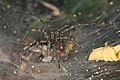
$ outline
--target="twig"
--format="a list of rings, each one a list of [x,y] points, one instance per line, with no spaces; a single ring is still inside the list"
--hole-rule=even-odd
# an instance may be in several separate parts
[[[54,5],[50,3],[44,1],[40,1],[41,4],[50,9],[53,10],[53,15],[56,16],[60,16],[60,12],[59,8],[58,8]]]

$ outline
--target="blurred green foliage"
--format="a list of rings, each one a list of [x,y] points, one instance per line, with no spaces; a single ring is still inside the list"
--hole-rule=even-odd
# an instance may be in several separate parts
[[[53,23],[51,23],[52,29],[59,29],[60,27],[64,27],[65,24],[71,24],[80,23],[78,22],[83,23],[88,23],[94,21],[100,16],[106,14],[104,13],[108,13],[108,11],[110,11],[114,8],[118,6],[120,4],[120,0],[64,0],[64,5],[63,5],[61,9],[60,7],[61,12],[65,13],[63,14],[62,15],[63,18],[62,19],[58,17],[57,19],[59,20],[55,20],[55,19],[56,18],[52,19],[56,21]],[[39,25],[43,26],[43,24],[38,21],[33,21],[35,22],[31,23],[31,27],[33,28],[37,28],[41,26]],[[41,18],[45,20],[45,21],[49,21],[51,17],[44,17],[49,15],[43,15],[45,16]],[[67,36],[69,33],[67,34],[66,32]],[[63,17],[64,16],[66,17]]]
[[[89,21],[93,20],[104,13],[105,12],[106,12],[119,5],[120,4],[120,0],[65,0],[64,4],[65,3],[64,7],[63,5],[63,10],[65,13],[66,14],[73,16],[76,21],[83,22],[91,22]]]
[[[61,13],[65,13],[61,15],[63,16],[61,17],[68,16],[69,18],[70,19],[66,18],[68,19],[64,19],[63,24],[64,22],[67,23],[71,23],[72,21],[77,22],[90,22],[91,20],[95,20],[97,17],[101,15],[105,12],[107,12],[115,7],[118,7],[116,6],[120,5],[120,0],[43,0],[58,7],[61,11]],[[41,0],[4,0],[4,2],[6,2],[18,7],[19,6],[21,6],[23,11],[24,10],[25,10],[29,4],[32,4],[31,8],[32,12],[38,15],[42,16],[42,18],[44,18],[46,20],[52,19],[50,18],[52,17],[51,14],[50,15],[48,10],[50,10],[45,8],[46,7],[41,6],[39,1]],[[43,13],[39,14],[41,13],[37,13],[42,11]],[[45,11],[45,13],[49,13],[48,14],[44,14],[44,12]],[[37,6],[37,7],[34,6],[38,5]],[[62,6],[57,6],[60,5]],[[46,10],[42,10],[45,9],[46,9]],[[48,17],[49,16],[51,17]]]

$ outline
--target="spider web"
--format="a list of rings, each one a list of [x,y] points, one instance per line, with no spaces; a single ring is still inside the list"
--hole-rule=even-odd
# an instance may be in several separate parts
[[[0,73],[4,73],[0,75],[0,79],[8,79],[12,80],[16,79],[20,79],[21,78],[17,76],[20,74],[25,76],[22,76],[23,79],[27,79],[30,75],[31,80],[38,80],[42,78],[43,80],[47,75],[49,79],[54,77],[58,79],[66,80],[66,78],[70,80],[78,78],[81,79],[87,79],[89,78],[96,79],[100,78],[99,79],[103,78],[108,79],[119,79],[119,73],[118,75],[119,69],[119,62],[115,63],[100,63],[102,62],[96,63],[91,63],[86,61],[87,58],[92,49],[97,47],[104,46],[104,43],[108,42],[109,45],[116,45],[120,43],[120,17],[120,8],[118,7],[108,13],[106,13],[98,17],[99,18],[92,23],[85,23],[88,25],[83,25],[79,23],[78,24],[74,24],[74,22],[72,25],[69,23],[61,23],[64,21],[60,20],[57,20],[46,23],[44,21],[42,22],[41,18],[39,18],[21,10],[19,6],[17,7],[12,5],[7,6],[9,5],[7,4],[2,1],[0,1],[0,10],[3,12],[0,12],[0,49],[1,47],[0,52]],[[61,29],[62,26],[62,29],[66,25],[70,24],[70,26],[73,26],[77,28],[76,29],[73,35],[73,37],[78,43],[82,48],[78,47],[77,51],[78,51],[74,56],[70,57],[69,61],[65,63],[62,63],[63,66],[62,67],[63,71],[67,72],[67,76],[63,75],[65,74],[61,72],[58,71],[60,70],[56,70],[56,66],[51,63],[50,64],[48,69],[47,64],[43,64],[45,65],[41,67],[37,64],[33,63],[29,63],[27,72],[26,70],[21,73],[18,73],[20,67],[18,63],[19,61],[18,62],[19,57],[20,57],[18,53],[21,51],[22,45],[17,41],[20,37],[21,40],[22,38],[28,29],[29,30],[28,24],[32,23],[31,22],[30,20],[34,21],[36,20],[40,22],[42,28],[48,28],[48,25],[50,25],[51,29]],[[38,67],[42,68],[45,67],[47,68],[45,72],[43,68],[43,74],[36,73],[32,73],[29,72],[39,70]],[[9,68],[10,64],[14,64],[12,66],[12,68]],[[32,68],[30,67],[34,65],[37,68]],[[14,49],[12,49],[13,46],[17,47]],[[51,67],[51,73],[50,70],[46,71]],[[2,61],[7,62],[7,64],[2,62]],[[57,76],[52,76],[56,74],[57,72]],[[108,78],[107,76],[109,75],[110,77]],[[59,78],[61,77],[59,76],[65,76],[63,77]],[[16,50],[13,52],[11,51]],[[115,75],[116,77],[116,78],[114,77]],[[13,58],[15,59],[10,59]],[[32,69],[37,69],[35,70]],[[6,75],[8,76],[3,76]],[[12,76],[14,77],[9,77]],[[12,53],[12,57],[11,55]],[[6,67],[6,71],[5,69]]]

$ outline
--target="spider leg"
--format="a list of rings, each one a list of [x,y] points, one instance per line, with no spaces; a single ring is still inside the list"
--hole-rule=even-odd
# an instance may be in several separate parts
[[[29,59],[32,55],[32,53],[30,53],[27,57],[23,56],[23,53],[28,50],[31,49],[29,48],[35,45],[36,45],[36,41],[33,42],[29,44],[29,45],[24,47],[20,52],[21,59],[22,58],[23,58],[27,60],[29,60]]]
[[[60,54],[58,52],[58,67],[60,70]]]
[[[75,39],[71,38],[71,39],[76,45],[82,49],[83,52],[84,50],[87,54],[89,52],[85,49],[80,45],[79,45]]]
[[[23,42],[30,31],[26,31],[26,32],[21,41]]]

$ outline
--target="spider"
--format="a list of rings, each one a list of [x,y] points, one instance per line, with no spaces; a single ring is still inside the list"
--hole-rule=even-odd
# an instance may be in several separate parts
[[[49,35],[47,31],[48,30],[38,30],[41,31],[43,35],[42,39],[38,40],[33,40],[33,42],[28,44],[28,45],[24,47],[21,55],[23,57],[20,57],[24,60],[28,60],[27,61],[31,60],[31,57],[33,61],[37,61],[36,60],[39,62],[58,62],[60,64],[61,61],[64,62],[68,59],[68,56],[72,53],[74,53],[76,45],[79,46],[79,44],[77,44],[77,42],[70,36],[64,36],[64,33],[70,30],[74,30],[75,27],[73,26],[66,26],[66,27],[59,29],[55,31],[53,31],[51,30]],[[24,41],[27,36],[30,33],[27,31],[22,40]],[[32,31],[37,31],[35,30],[29,30]],[[60,69],[60,66],[59,67]]]

